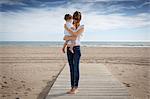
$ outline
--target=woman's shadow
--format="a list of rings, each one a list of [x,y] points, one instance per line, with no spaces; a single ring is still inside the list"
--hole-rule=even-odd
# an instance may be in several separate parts
[[[65,92],[60,92],[60,91],[54,94],[51,94],[50,90],[52,86],[56,80],[55,78],[53,81],[51,81],[47,82],[47,85],[38,96],[37,99],[50,99],[56,97],[67,95],[67,93]],[[50,95],[47,94],[50,92]],[[46,98],[47,97],[49,98]]]
[[[68,95],[66,92],[59,92],[61,93],[52,94],[47,96],[47,99],[49,99],[56,98],[61,96]]]

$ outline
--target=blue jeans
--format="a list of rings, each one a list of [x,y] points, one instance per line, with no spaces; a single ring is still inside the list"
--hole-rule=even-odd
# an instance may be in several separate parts
[[[80,76],[79,71],[79,65],[81,54],[80,50],[80,46],[74,46],[73,48],[73,52],[75,53],[72,53],[69,49],[69,47],[67,47],[67,52],[68,62],[70,67],[70,71],[71,85],[72,88],[75,87],[77,88],[78,87],[79,77]]]

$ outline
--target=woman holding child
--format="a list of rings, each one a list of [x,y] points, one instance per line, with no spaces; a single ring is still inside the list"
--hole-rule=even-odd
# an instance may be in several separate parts
[[[66,20],[66,23],[65,26],[64,24],[65,31],[70,33],[70,35],[66,35],[64,36],[64,40],[66,41],[62,50],[63,50],[64,54],[65,52],[65,48],[67,45],[67,54],[68,62],[70,67],[70,71],[71,85],[71,89],[66,93],[70,94],[74,94],[78,92],[77,87],[78,89],[79,78],[80,74],[79,73],[79,66],[81,54],[80,49],[80,37],[84,30],[84,26],[82,25],[80,25],[81,17],[81,13],[79,11],[75,11],[72,18],[73,18],[73,22],[72,25],[74,26],[69,25],[69,23],[67,23],[68,22],[72,22],[68,20]],[[68,18],[66,17],[67,15],[65,15],[65,19],[66,19]],[[68,16],[70,17],[69,13]]]

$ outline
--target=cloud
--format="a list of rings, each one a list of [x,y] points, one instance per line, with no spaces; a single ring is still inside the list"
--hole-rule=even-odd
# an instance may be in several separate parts
[[[126,7],[121,5],[111,5],[107,6],[102,4],[96,5],[94,4],[96,3],[84,3],[84,7],[82,3],[74,3],[68,2],[64,5],[49,7],[48,5],[52,3],[46,2],[48,3],[44,3],[43,7],[39,8],[31,7],[25,7],[23,11],[22,10],[15,12],[11,11],[7,12],[0,12],[0,19],[1,23],[0,34],[1,38],[14,39],[33,39],[37,39],[62,40],[63,32],[63,26],[64,22],[63,18],[66,13],[71,13],[72,15],[74,11],[78,10],[82,12],[82,23],[85,24],[85,32],[91,32],[110,31],[115,30],[132,29],[141,28],[150,26],[149,19],[150,21],[149,13],[138,13],[132,16],[126,15],[123,13],[118,12],[124,10],[122,9],[126,9],[131,10],[136,8],[133,6]],[[53,2],[53,4],[58,4],[55,2]],[[11,2],[12,1],[8,0],[9,3],[9,1]],[[60,4],[62,3],[64,2],[60,2]],[[107,9],[104,8],[107,7]]]
[[[15,32],[18,33],[24,33],[28,32],[33,33],[52,33],[61,32],[63,31],[63,27],[62,27],[64,22],[63,18],[65,13],[72,13],[77,10],[74,6],[72,6],[68,9],[64,8],[59,8],[59,7],[49,10],[46,8],[36,9],[38,8],[26,8],[26,11],[24,12],[20,11],[19,13],[13,12],[1,12],[1,21],[3,24],[3,29],[0,31],[3,33]],[[84,11],[89,7],[89,5],[87,6],[84,7],[86,8],[80,9],[83,14],[83,18],[82,22],[85,24],[87,28],[92,29],[97,31],[102,30],[107,30],[125,28],[135,28],[147,26],[149,25],[149,14],[147,13],[143,14],[139,14],[135,16],[125,16],[121,14],[116,14],[100,15],[95,11],[87,13],[87,12]]]
[[[1,4],[3,4],[14,5],[19,4],[23,4],[22,1],[23,0],[1,0],[0,3]]]
[[[36,9],[32,8],[31,10],[30,8],[30,11],[15,13],[17,12],[6,12],[8,13],[3,12],[1,17],[2,21],[1,21],[3,25],[2,24],[3,28],[1,31],[3,33],[15,32],[16,33],[28,33],[26,32],[33,33],[43,33],[52,32],[50,33],[57,32],[58,30],[62,30],[61,28],[63,27],[57,25],[64,25],[62,24],[63,22],[63,16],[60,16],[62,15],[53,11],[49,11],[46,9]],[[57,27],[57,29],[55,28],[53,27]],[[61,22],[60,23],[60,24],[57,23]],[[57,18],[58,17],[60,18]]]
[[[130,29],[139,28],[146,27],[150,26],[150,24],[148,20],[150,19],[148,16],[150,15],[148,14],[140,14],[132,17],[119,15],[120,14],[101,15],[98,15],[93,13],[91,14],[86,15],[84,22],[86,26],[87,30],[88,28],[87,32],[88,30],[99,31],[100,31],[118,29]]]
[[[137,7],[140,8],[147,5],[150,5],[150,0],[149,2],[145,2],[142,4]]]
[[[138,0],[70,0],[73,2],[104,2],[117,1],[140,1]]]
[[[124,6],[120,5],[112,5],[107,8],[109,9],[105,11],[108,11],[108,13],[112,12],[110,13],[114,12],[118,12],[121,11],[125,12],[122,10],[133,10],[138,9],[133,5]]]

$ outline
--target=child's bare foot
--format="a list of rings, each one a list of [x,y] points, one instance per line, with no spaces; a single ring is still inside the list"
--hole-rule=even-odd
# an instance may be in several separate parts
[[[73,54],[74,52],[72,48],[69,49]]]
[[[62,52],[65,53],[65,48],[62,48]]]

